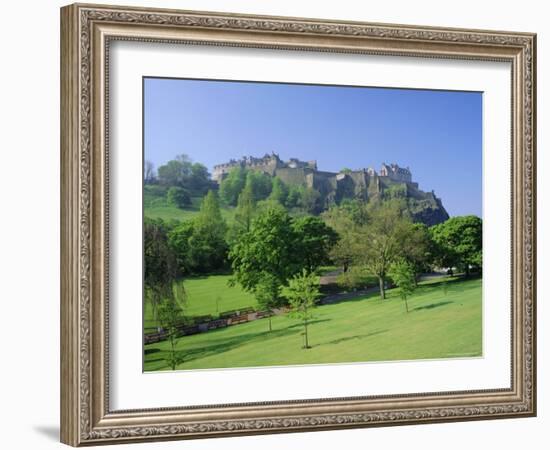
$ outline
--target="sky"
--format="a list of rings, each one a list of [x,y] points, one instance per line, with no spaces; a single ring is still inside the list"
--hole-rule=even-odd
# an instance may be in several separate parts
[[[304,161],[317,160],[318,170],[337,171],[343,168],[357,169],[371,167],[379,171],[381,163],[396,163],[411,170],[413,179],[424,192],[434,190],[451,216],[472,214],[482,216],[482,92],[467,92],[272,83],[150,78],[144,78],[144,159],[151,161],[156,168],[183,152],[212,171],[214,165],[247,155],[258,157],[275,151],[284,160],[294,157]]]

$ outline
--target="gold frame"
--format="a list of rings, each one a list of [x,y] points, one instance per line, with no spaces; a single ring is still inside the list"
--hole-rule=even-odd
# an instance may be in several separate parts
[[[61,441],[74,446],[141,441],[335,429],[344,428],[530,416],[536,415],[536,330],[535,303],[536,291],[535,130],[536,34],[425,27],[233,14],[75,4],[61,8]],[[509,389],[294,401],[147,410],[113,411],[109,409],[108,380],[108,262],[108,152],[107,69],[109,42],[116,39],[319,51],[505,61],[512,65],[512,303],[512,382]]]

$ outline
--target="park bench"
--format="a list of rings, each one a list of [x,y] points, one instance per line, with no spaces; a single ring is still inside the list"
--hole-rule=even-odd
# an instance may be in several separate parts
[[[206,315],[202,316],[198,316],[193,318],[192,321],[195,325],[204,323],[209,322],[213,320],[213,316],[211,315]]]
[[[215,320],[208,323],[208,328],[209,330],[212,329],[222,328],[227,326],[227,320],[225,319],[217,319],[219,320]]]
[[[256,318],[259,319],[264,318],[270,316],[270,312],[268,311],[258,311],[256,314]]]
[[[248,314],[243,314],[236,316],[229,319],[231,325],[248,322],[249,318],[248,319]]]
[[[161,341],[165,338],[163,334],[161,333],[156,333],[152,334],[148,334],[144,335],[144,343],[147,344],[156,343]]]

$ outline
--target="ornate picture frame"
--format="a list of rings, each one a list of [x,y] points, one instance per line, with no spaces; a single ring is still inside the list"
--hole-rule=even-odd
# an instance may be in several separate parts
[[[536,35],[529,33],[441,28],[218,13],[75,4],[61,8],[61,441],[72,446],[288,432],[536,416]],[[481,61],[503,61],[511,64],[511,199],[511,372],[509,388],[364,396],[325,399],[268,401],[258,398],[258,402],[132,410],[113,410],[110,406],[109,365],[109,146],[109,49],[113,41],[128,41],[258,48]]]

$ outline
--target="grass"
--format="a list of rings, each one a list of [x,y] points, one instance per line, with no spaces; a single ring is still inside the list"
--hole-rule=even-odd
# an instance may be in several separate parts
[[[449,281],[446,295],[440,283],[432,281],[421,284],[413,296],[409,298],[410,313],[406,313],[404,302],[400,299],[396,290],[388,290],[388,300],[383,300],[375,293],[336,304],[321,306],[316,309],[309,335],[311,349],[302,349],[302,325],[297,320],[279,316],[273,317],[273,331],[269,333],[266,319],[259,320],[199,334],[179,338],[176,349],[184,359],[177,369],[197,369],[235,367],[272,366],[302,364],[404,360],[480,356],[482,351],[482,316],[481,279]],[[166,358],[169,345],[167,341],[145,346],[144,370],[148,371],[167,370]]]
[[[203,197],[192,197],[192,204],[188,207],[181,209],[169,203],[166,199],[165,193],[157,186],[145,186],[143,197],[144,213],[145,217],[153,219],[159,218],[166,221],[176,220],[181,221],[189,220],[194,218],[199,214],[200,204]],[[221,206],[222,217],[229,223],[234,220],[235,208],[228,206]]]
[[[209,275],[199,277],[189,278],[184,281],[184,286],[187,296],[186,303],[183,307],[187,317],[192,317],[208,315],[216,316],[223,312],[249,307],[256,307],[257,303],[255,297],[251,294],[246,292],[238,285],[231,287],[227,286],[230,275]],[[144,317],[144,327],[146,332],[153,331],[158,325],[157,321],[154,319],[151,306],[147,303],[145,306]]]

